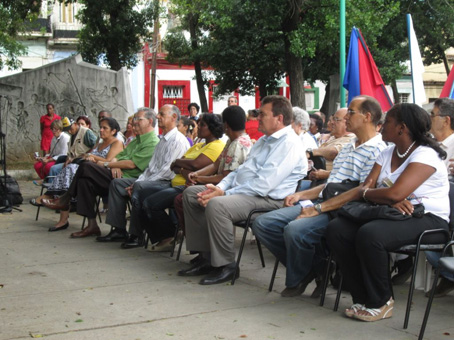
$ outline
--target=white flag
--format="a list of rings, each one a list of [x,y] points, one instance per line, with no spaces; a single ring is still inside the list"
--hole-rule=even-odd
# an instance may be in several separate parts
[[[416,105],[422,106],[423,103],[426,103],[426,96],[424,88],[423,79],[424,67],[415,32],[413,26],[411,15],[407,13],[407,24],[409,40],[410,48],[410,60],[412,68],[411,76],[412,76],[413,91],[410,94],[408,102],[418,104]],[[414,98],[412,97],[414,92]]]

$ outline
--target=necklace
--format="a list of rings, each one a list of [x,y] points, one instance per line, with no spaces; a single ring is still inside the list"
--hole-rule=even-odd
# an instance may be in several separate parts
[[[403,154],[400,154],[396,145],[396,152],[398,157],[401,158],[401,159],[406,157],[410,150],[412,148],[416,141],[414,141]]]

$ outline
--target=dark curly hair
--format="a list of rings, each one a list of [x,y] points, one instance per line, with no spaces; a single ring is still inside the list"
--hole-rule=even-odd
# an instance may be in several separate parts
[[[206,123],[210,131],[216,138],[220,138],[222,137],[224,132],[224,128],[221,116],[217,114],[205,113],[204,113],[200,116],[199,121],[202,120]]]
[[[427,112],[416,104],[408,103],[402,103],[396,104],[386,113],[390,116],[394,117],[397,123],[402,123],[406,125],[409,131],[411,139],[417,143],[417,144],[429,147],[436,151],[441,159],[445,159],[447,155],[445,151],[440,147],[438,143],[429,132],[431,128],[431,119]]]
[[[196,108],[197,112],[198,113],[200,109],[200,106],[196,103],[192,102],[194,103],[190,103],[188,106],[188,110],[189,112],[192,106]]]

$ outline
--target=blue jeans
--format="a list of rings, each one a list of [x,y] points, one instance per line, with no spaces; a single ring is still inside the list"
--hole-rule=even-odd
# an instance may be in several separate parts
[[[183,186],[169,187],[157,190],[153,193],[148,195],[142,203],[142,209],[143,215],[147,217],[148,223],[145,224],[145,229],[150,238],[153,243],[161,241],[167,238],[173,237],[175,233],[175,224],[171,216],[169,216],[165,210],[173,207],[173,203],[176,196],[183,192],[186,186],[182,185]]]
[[[441,257],[441,253],[438,252],[426,251],[425,254],[428,261],[434,268],[438,268],[438,262]],[[447,279],[451,281],[454,281],[454,274],[451,272],[445,270],[441,270],[440,273],[440,275]]]
[[[137,236],[141,236],[146,228],[148,222],[147,216],[143,210],[143,204],[146,199],[154,194],[160,191],[171,187],[170,181],[136,181],[134,184],[133,191],[131,199],[131,216],[129,233]]]
[[[322,214],[314,217],[295,220],[301,211],[301,205],[295,205],[297,206],[282,208],[259,216],[254,222],[252,226],[253,231],[258,240],[268,248],[286,267],[286,287],[295,287],[310,273],[311,269],[319,264],[320,260],[319,256],[314,256],[321,239],[325,234],[329,219],[328,214]]]
[[[64,163],[59,163],[54,165],[50,168],[49,175],[50,176],[57,176],[61,171],[63,169]],[[48,181],[51,182],[53,181],[53,178],[52,178]]]

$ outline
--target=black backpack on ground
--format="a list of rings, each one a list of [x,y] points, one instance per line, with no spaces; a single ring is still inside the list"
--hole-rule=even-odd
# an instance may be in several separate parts
[[[16,180],[7,174],[6,179],[4,176],[0,177],[0,207],[2,206],[19,205],[23,202],[23,198],[21,194],[19,186]]]

